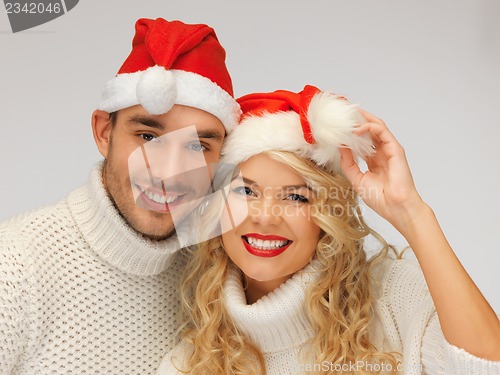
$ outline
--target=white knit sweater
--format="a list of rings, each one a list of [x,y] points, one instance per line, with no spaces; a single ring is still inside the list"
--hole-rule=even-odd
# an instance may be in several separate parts
[[[89,185],[75,191],[57,204],[18,216],[0,224],[0,374],[91,374],[143,375],[155,373],[162,358],[177,340],[174,333],[178,327],[178,285],[179,275],[185,264],[185,254],[173,251],[178,249],[176,237],[163,241],[150,241],[139,235],[125,223],[107,196],[101,182],[100,165],[93,170]]]
[[[479,359],[464,351],[447,343],[442,334],[433,303],[418,265],[408,260],[396,260],[388,258],[374,268],[374,276],[381,284],[374,287],[374,292],[377,297],[375,308],[375,322],[371,331],[372,342],[383,351],[395,350],[403,354],[403,364],[399,370],[401,374],[458,375],[500,374],[500,363]],[[298,352],[314,334],[308,321],[304,307],[307,285],[315,280],[317,276],[312,263],[275,290],[251,305],[247,305],[239,269],[231,269],[224,287],[224,299],[229,312],[238,328],[261,349],[264,355],[268,375],[310,373],[315,369],[332,369],[334,374],[338,368],[329,363],[310,363],[299,360]],[[157,375],[181,374],[176,368],[183,369],[187,359],[192,352],[192,346],[183,341],[164,358]],[[350,370],[360,369],[363,364],[351,364]]]

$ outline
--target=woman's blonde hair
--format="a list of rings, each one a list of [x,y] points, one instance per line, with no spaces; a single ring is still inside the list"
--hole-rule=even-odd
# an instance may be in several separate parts
[[[322,230],[314,255],[318,261],[320,277],[308,291],[306,309],[315,334],[308,343],[304,358],[313,359],[314,363],[344,364],[358,361],[384,363],[396,370],[397,364],[396,353],[379,352],[370,342],[369,329],[374,315],[370,271],[374,264],[387,255],[389,247],[385,241],[365,224],[360,211],[356,194],[348,181],[341,174],[330,174],[313,162],[290,152],[280,151],[266,151],[268,156],[289,166],[302,176],[314,193],[311,210],[312,218]],[[235,326],[225,307],[223,296],[223,287],[231,261],[224,250],[221,235],[201,244],[193,253],[181,285],[183,311],[186,317],[184,328],[184,338],[193,344],[194,351],[187,364],[187,368],[178,368],[184,372],[191,374],[265,374],[264,357],[257,347],[243,336]],[[384,245],[378,254],[368,260],[363,247],[364,239],[369,234],[373,235]],[[375,374],[357,368],[356,374]],[[335,372],[339,374],[347,374],[352,372]],[[330,372],[319,370],[318,374]]]

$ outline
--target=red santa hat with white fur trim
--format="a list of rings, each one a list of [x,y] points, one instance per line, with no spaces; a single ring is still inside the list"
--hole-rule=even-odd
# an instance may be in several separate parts
[[[155,19],[138,19],[135,26],[136,31],[131,52],[115,77],[106,84],[103,91],[99,109],[112,112],[135,105],[140,104],[151,114],[162,114],[168,112],[175,103],[198,108],[214,115],[222,122],[228,132],[238,123],[241,111],[234,97],[231,79],[225,64],[225,51],[219,42],[213,29],[203,24],[190,25],[177,21],[167,21],[161,18]]]
[[[366,121],[357,109],[356,105],[350,103],[344,98],[328,92],[322,92],[314,86],[306,86],[300,93],[281,90],[269,93],[256,93],[243,96],[237,100],[241,107],[243,114],[241,122],[231,133],[225,141],[222,152],[221,162],[225,163],[238,164],[261,152],[273,150],[281,150],[293,152],[303,157],[308,158],[329,171],[335,173],[340,172],[340,158],[339,147],[347,147],[351,149],[355,156],[368,156],[374,152],[370,135],[359,136],[352,133],[356,125]]]

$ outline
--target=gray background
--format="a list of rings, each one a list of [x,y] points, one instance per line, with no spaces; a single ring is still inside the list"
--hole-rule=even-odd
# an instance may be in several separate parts
[[[496,311],[500,312],[499,276],[500,250],[497,235],[500,231],[499,117],[497,113],[500,83],[500,3],[495,0],[420,2],[395,0],[338,1],[334,0],[296,1],[164,1],[82,0],[71,12],[37,28],[15,34],[11,33],[5,9],[0,10],[0,39],[1,51],[0,90],[1,127],[0,146],[0,220],[41,205],[55,202],[86,181],[90,168],[100,157],[94,145],[90,125],[91,112],[97,106],[104,83],[113,77],[130,50],[134,21],[140,17],[179,19],[192,23],[206,23],[214,27],[228,54],[228,63],[237,95],[280,88],[298,90],[307,82],[340,93],[384,119],[406,149],[419,192],[433,208],[458,256]],[[404,246],[404,240],[382,220],[368,213],[371,225],[399,248]]]

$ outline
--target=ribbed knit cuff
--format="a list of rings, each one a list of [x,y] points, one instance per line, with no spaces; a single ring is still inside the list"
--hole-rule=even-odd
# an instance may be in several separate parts
[[[447,365],[446,373],[456,375],[500,375],[500,361],[490,361],[476,357],[463,349],[457,347],[446,342],[444,350],[445,362]]]

